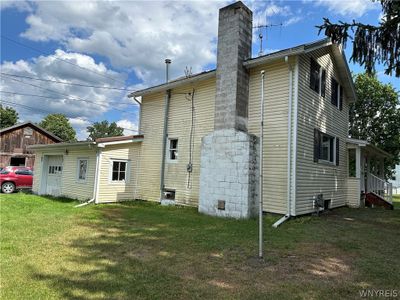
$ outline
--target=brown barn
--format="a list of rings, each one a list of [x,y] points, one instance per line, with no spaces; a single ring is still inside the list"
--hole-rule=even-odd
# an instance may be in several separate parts
[[[0,167],[13,166],[20,166],[33,167],[35,156],[32,151],[26,149],[28,145],[39,144],[51,144],[63,141],[60,138],[31,122],[26,122],[5,128],[0,130]]]

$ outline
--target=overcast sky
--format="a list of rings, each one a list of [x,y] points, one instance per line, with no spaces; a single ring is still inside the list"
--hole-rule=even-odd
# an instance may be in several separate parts
[[[182,76],[186,66],[191,67],[193,73],[215,68],[216,58],[216,45],[218,9],[230,3],[221,1],[194,1],[190,2],[166,1],[161,2],[119,1],[98,1],[94,2],[76,1],[1,1],[1,73],[1,90],[9,93],[1,93],[1,100],[20,104],[16,107],[22,120],[38,121],[49,112],[60,112],[66,114],[77,131],[79,139],[87,138],[86,127],[92,122],[105,119],[118,122],[121,127],[137,130],[138,106],[126,97],[129,91],[161,83],[164,79],[164,58],[172,58],[172,77]],[[380,17],[380,3],[364,0],[340,1],[328,0],[315,1],[242,1],[254,11],[254,25],[265,24],[283,24],[267,30],[264,46],[266,53],[321,39],[315,26],[322,23],[322,18],[327,17],[334,21],[340,20],[349,21],[355,19],[376,25]],[[378,67],[378,75],[381,80],[399,87],[399,80],[383,75],[383,67]],[[82,86],[63,85],[55,82],[34,80],[29,77],[56,81],[78,83]],[[253,39],[253,55],[257,56],[260,41]],[[350,64],[352,71],[357,73],[362,71],[361,67]],[[104,86],[127,90],[101,89],[95,86]],[[12,77],[4,74],[22,75],[27,77]],[[127,129],[124,134],[135,134]],[[348,48],[345,53],[350,57]]]

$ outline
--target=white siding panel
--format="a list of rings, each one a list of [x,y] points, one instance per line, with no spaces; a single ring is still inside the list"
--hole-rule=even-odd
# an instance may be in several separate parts
[[[101,157],[99,186],[98,197],[97,201],[100,203],[113,202],[136,199],[136,189],[138,177],[138,162],[140,158],[140,152],[141,142],[137,143],[133,143],[107,146],[102,149]],[[126,182],[111,182],[110,177],[110,171],[113,160],[126,160],[128,163],[128,172]]]
[[[276,213],[285,214],[287,207],[287,166],[288,144],[288,120],[289,86],[289,70],[287,65],[283,60],[273,64],[262,66],[255,68],[250,71],[249,101],[249,114],[248,127],[249,133],[259,136],[260,132],[261,82],[260,70],[265,70],[264,94],[265,99],[264,114],[264,163],[263,167],[264,177],[264,210]]]
[[[348,133],[348,104],[345,97],[342,111],[331,104],[331,77],[333,76],[340,82],[341,77],[335,67],[333,56],[328,48],[313,52],[308,55],[303,55],[299,57],[299,70],[298,127],[297,160],[297,175],[296,215],[313,212],[312,204],[313,198],[316,194],[323,193],[325,199],[331,199],[332,207],[338,207],[346,204],[347,185],[346,186],[347,174],[347,159],[346,140]],[[338,137],[340,141],[340,149],[339,166],[328,165],[313,162],[314,127],[331,135]],[[326,93],[324,98],[320,96],[309,87],[310,73],[310,57],[313,56],[322,67],[326,69]]]
[[[198,204],[199,188],[201,138],[214,130],[215,78],[190,85],[186,85],[172,90],[169,113],[168,138],[178,138],[178,160],[173,162],[166,160],[165,175],[165,188],[176,190],[176,202],[194,206]],[[153,201],[160,201],[160,179],[164,106],[164,92],[143,97],[142,112],[142,131],[145,137],[142,146],[142,158],[140,164],[140,170],[138,198]],[[189,156],[191,121],[191,97],[184,94],[191,92],[195,88],[194,99],[194,117],[192,162],[193,171],[190,175],[187,171],[187,165],[189,161]]]

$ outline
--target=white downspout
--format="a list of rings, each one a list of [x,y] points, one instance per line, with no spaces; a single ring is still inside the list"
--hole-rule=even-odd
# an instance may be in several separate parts
[[[297,189],[297,156],[298,134],[298,91],[299,69],[298,55],[295,59],[294,78],[294,110],[293,114],[294,118],[293,120],[294,124],[293,137],[293,145],[294,145],[292,153],[292,174],[293,176],[291,184],[292,184],[291,211],[291,215],[294,216],[296,215],[295,203],[296,199]]]
[[[93,195],[91,199],[85,202],[78,205],[74,206],[76,208],[88,205],[89,204],[94,202],[95,204],[99,203],[97,201],[98,190],[99,174],[99,165],[101,153],[101,148],[98,148],[97,152],[96,153],[96,162],[95,171],[94,176],[95,174],[93,190]]]
[[[102,154],[102,148],[99,147],[98,150],[96,157],[96,162],[95,181],[95,188],[94,192],[95,204],[98,204],[99,202],[99,198],[98,200],[99,195],[100,179],[101,164]]]
[[[281,218],[273,224],[273,227],[276,228],[291,217],[291,201],[292,195],[291,191],[292,185],[291,177],[292,173],[291,174],[292,146],[292,117],[293,83],[293,72],[291,64],[289,62],[289,57],[285,55],[285,62],[288,66],[289,74],[289,85],[288,108],[288,143],[287,148],[288,146],[287,163],[287,211],[286,215]]]
[[[263,69],[261,72],[261,101],[260,124],[260,135],[259,158],[260,162],[259,167],[259,258],[263,258],[263,149],[264,119],[264,82],[265,72]]]

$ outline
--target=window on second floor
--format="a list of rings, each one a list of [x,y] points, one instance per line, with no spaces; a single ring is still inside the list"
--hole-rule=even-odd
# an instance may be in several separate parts
[[[333,78],[331,80],[331,103],[335,106],[341,110],[342,110],[343,104],[343,89],[341,85]]]
[[[321,67],[313,58],[311,58],[310,69],[310,88],[316,92],[323,97],[325,96],[326,78],[326,70]]]

